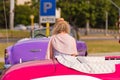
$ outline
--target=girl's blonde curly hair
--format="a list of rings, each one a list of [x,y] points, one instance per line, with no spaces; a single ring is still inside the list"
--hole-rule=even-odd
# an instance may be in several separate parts
[[[61,32],[70,33],[70,26],[67,21],[66,22],[63,18],[59,18],[56,20],[56,24],[55,22],[54,27],[52,33],[53,35],[61,33]]]

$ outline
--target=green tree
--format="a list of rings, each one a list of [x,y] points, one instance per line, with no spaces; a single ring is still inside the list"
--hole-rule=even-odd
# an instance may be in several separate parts
[[[78,18],[75,17],[79,17],[79,16],[81,13],[80,14],[81,10],[79,7],[82,5],[80,5],[81,1],[78,0],[78,1],[69,0],[71,1],[67,0],[65,0],[63,4],[63,0],[59,0],[57,4],[57,7],[60,7],[62,10],[62,14],[61,12],[62,16],[63,17],[68,21],[69,21],[71,25],[75,25],[78,19]]]
[[[31,24],[30,15],[34,15],[34,20],[35,22],[39,22],[39,2],[35,1],[37,0],[32,0],[32,2],[30,6],[29,3],[27,3],[24,5],[19,5],[17,6],[16,4],[15,13],[15,24],[23,24],[28,25],[29,24],[30,25]]]
[[[90,27],[93,28],[105,28],[105,19],[106,17],[105,12],[108,12],[109,28],[114,28],[115,24],[118,20],[119,15],[118,10],[114,5],[110,3],[110,0],[63,0],[65,1],[61,0],[58,0],[57,5],[57,7],[60,7],[62,11],[61,10],[62,14],[62,17],[66,20],[73,26],[76,28],[80,27],[85,28],[88,21],[89,21]],[[15,25],[18,24],[23,24],[27,25],[31,23],[30,20],[30,16],[32,13],[35,17],[34,20],[36,21],[34,22],[39,22],[39,1],[41,0],[32,0],[31,6],[30,4],[29,6],[27,2],[25,5],[16,6],[18,5],[15,6]],[[0,22],[0,26],[4,26],[1,28],[5,28],[5,19],[4,15],[3,0],[0,0],[0,15],[1,13],[0,18],[1,18]],[[6,12],[5,10],[7,17],[7,21],[9,25],[9,9],[10,7],[9,0],[7,0],[6,2],[5,0]],[[120,6],[119,0],[112,0],[119,6]]]
[[[109,16],[109,20],[110,28],[111,28],[115,29],[113,28],[118,29],[118,26],[116,26],[117,21],[118,23],[119,15],[119,11],[117,7],[115,7],[111,2],[110,7]],[[113,1],[120,9],[120,5],[119,0],[113,0]]]
[[[95,18],[96,23],[94,27],[100,28],[104,28],[105,26],[106,16],[106,12],[109,12],[109,8],[110,10],[109,5],[109,1],[107,0],[99,0],[95,1],[93,5],[95,5],[95,14],[94,14],[96,18],[96,20]]]
[[[5,26],[9,24],[9,1],[4,1],[3,3],[3,0],[0,0],[0,7],[1,5],[0,10],[0,20],[1,18],[0,23],[0,28],[5,28]],[[7,20],[5,20],[5,15],[6,17]]]
[[[104,13],[108,12],[109,23],[109,27],[110,25],[111,27],[115,25],[113,24],[115,24],[118,13],[117,12],[114,8],[114,7],[110,5],[110,1],[108,0],[66,0],[62,1],[64,0],[60,0],[57,2],[57,6],[61,8],[62,10],[62,17],[66,19],[66,20],[70,22],[71,25],[79,27],[84,27],[85,29],[86,23],[87,25],[89,21],[89,23],[91,28],[105,28],[106,16],[106,14]],[[114,1],[116,2],[120,5],[119,0]]]
[[[27,5],[18,5],[20,6],[16,6],[15,9],[15,25],[19,24],[23,24],[27,25],[30,24],[30,16],[33,12],[29,6]]]
[[[35,17],[35,22],[39,23],[39,12],[40,2],[39,1],[41,0],[32,0],[32,5],[29,7],[33,8],[31,9],[34,10],[33,14]]]

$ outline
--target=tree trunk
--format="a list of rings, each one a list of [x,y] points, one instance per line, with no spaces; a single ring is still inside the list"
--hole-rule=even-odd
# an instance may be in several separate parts
[[[89,34],[89,30],[90,26],[89,20],[87,20],[86,23],[86,28],[85,35],[88,35]]]

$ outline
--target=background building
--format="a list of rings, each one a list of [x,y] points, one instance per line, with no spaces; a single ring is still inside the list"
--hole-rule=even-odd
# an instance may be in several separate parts
[[[31,0],[16,0],[16,4],[19,5],[24,5],[25,3],[30,4],[31,2]]]

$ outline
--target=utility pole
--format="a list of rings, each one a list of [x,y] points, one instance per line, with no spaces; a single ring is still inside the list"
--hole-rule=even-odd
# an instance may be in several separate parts
[[[87,0],[88,8],[88,12],[89,16],[87,16],[86,24],[86,28],[85,35],[88,35],[90,30],[90,15],[89,11],[90,7],[90,0]]]
[[[14,0],[10,0],[10,25],[9,26],[12,31],[14,28],[14,2],[15,4]]]
[[[106,22],[105,33],[106,37],[108,34],[108,12],[106,10]]]

